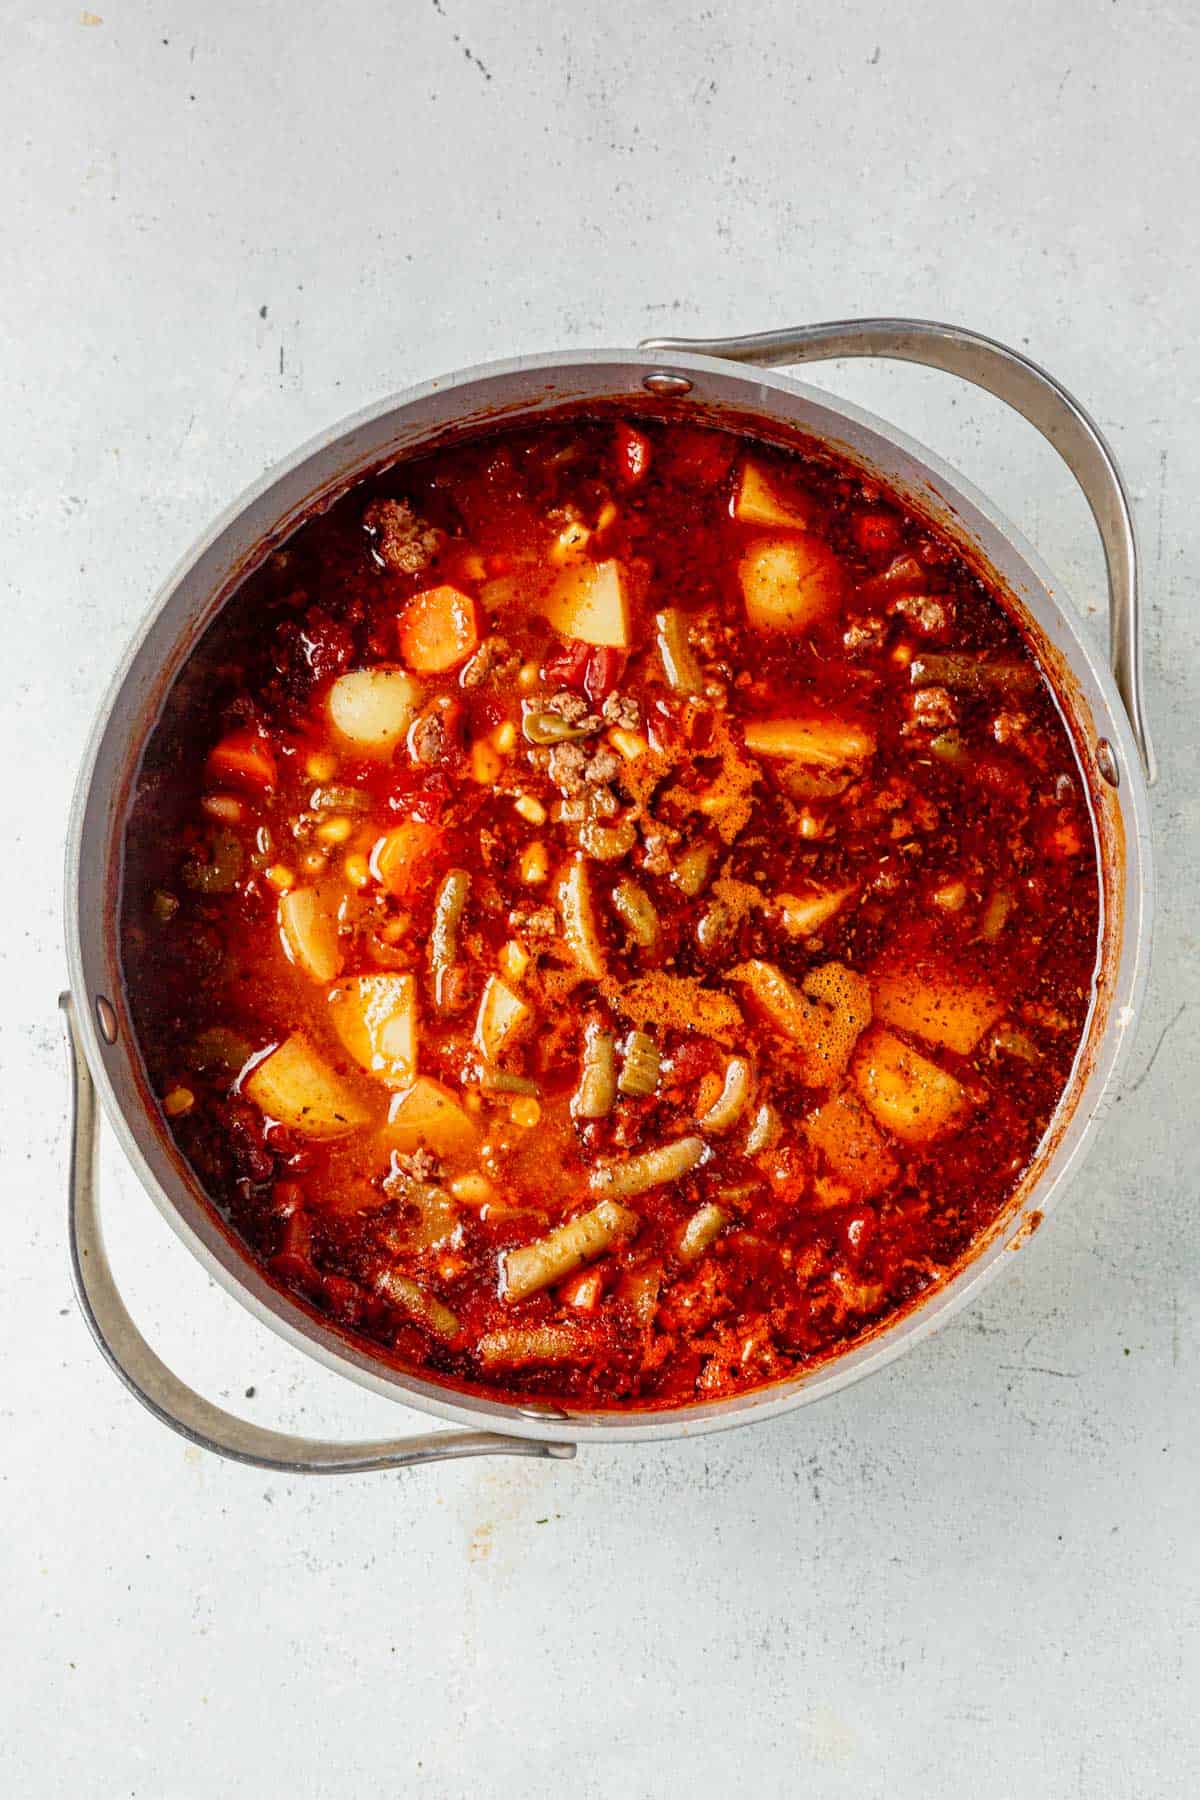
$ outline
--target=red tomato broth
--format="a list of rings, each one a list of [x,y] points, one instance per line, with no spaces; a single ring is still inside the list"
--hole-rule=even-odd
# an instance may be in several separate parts
[[[147,751],[128,823],[121,926],[127,992],[149,1075],[172,1132],[212,1201],[271,1276],[381,1356],[454,1384],[600,1407],[684,1405],[782,1379],[843,1349],[941,1280],[1002,1214],[1069,1081],[1095,979],[1099,888],[1092,826],[1071,740],[1017,626],[944,538],[839,466],[720,432],[639,420],[635,428],[595,419],[513,431],[389,469],[311,519],[237,591],[174,687]],[[404,975],[416,996],[418,1077],[443,1084],[475,1131],[475,1145],[399,1167],[385,1118],[408,1065],[389,1089],[357,1062],[332,1024],[331,994],[360,977]],[[423,641],[481,643],[466,663],[411,676],[414,717],[393,743],[364,753],[329,718],[333,684],[358,668],[404,669],[401,643],[415,595],[461,593],[440,636],[422,601]],[[623,1228],[526,1297],[506,1292],[506,1257],[602,1205],[596,1167],[695,1137],[702,1158],[675,1179],[618,1199]],[[254,1100],[254,1074],[297,1032],[362,1120],[331,1138],[270,1118]],[[610,1032],[620,1052],[636,1029],[652,1039],[661,1063],[652,1093],[618,1095],[598,1118],[572,1117],[587,1033]],[[766,631],[747,622],[746,561],[764,539],[815,566],[816,611]],[[539,610],[565,569],[594,586],[617,567],[627,643],[582,643],[553,629]],[[734,971],[766,965],[788,984],[866,977],[874,1020],[852,1023],[800,992],[797,1038]],[[858,748],[847,761],[746,752],[744,728],[783,721],[843,725]],[[497,974],[530,1014],[493,1060],[512,1092],[484,1085],[476,1039],[483,986]],[[582,856],[603,976],[570,951],[555,874]],[[337,972],[305,966],[281,946],[281,890],[316,912]],[[566,694],[596,723],[566,754],[527,739],[524,719]],[[427,960],[440,888],[454,870],[470,878],[452,962],[435,977]],[[735,1055],[750,1061],[752,1098],[730,1128],[698,1128]],[[677,613],[700,690],[671,686],[657,615]],[[653,943],[642,944],[612,896],[619,882],[634,882],[654,910]],[[749,462],[787,523],[734,517]],[[913,686],[913,662],[956,656],[955,679]],[[747,1130],[765,1102],[778,1120],[773,1142],[748,1151]],[[690,852],[708,850],[711,862],[694,895],[679,882]],[[715,1206],[722,1222],[694,1256],[686,1231]],[[808,930],[801,902],[844,898]]]

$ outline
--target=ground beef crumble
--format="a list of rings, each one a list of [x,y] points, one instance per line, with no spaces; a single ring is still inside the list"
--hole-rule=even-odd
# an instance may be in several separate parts
[[[371,538],[373,551],[379,562],[391,573],[421,574],[434,559],[440,546],[441,534],[419,517],[408,502],[382,498],[373,502],[364,510],[363,526]]]

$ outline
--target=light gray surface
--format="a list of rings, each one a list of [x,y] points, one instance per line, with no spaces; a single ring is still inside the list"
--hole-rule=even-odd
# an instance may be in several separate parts
[[[213,1798],[229,1793],[499,1795],[810,1794],[825,1797],[1192,1796],[1200,1783],[1196,1383],[1196,754],[1200,455],[1195,100],[1200,44],[1191,10],[1150,4],[867,7],[612,5],[601,16],[542,3],[504,10],[461,0],[408,8],[96,4],[104,23],[22,1],[0,8],[6,155],[0,166],[0,466],[9,629],[0,816],[11,852],[0,951],[5,1303],[0,1312],[0,1571],[5,1599],[0,1778],[13,1794]],[[92,709],[151,588],[217,509],[281,452],[345,410],[437,369],[522,350],[873,311],[956,318],[1027,348],[1081,394],[1116,445],[1137,500],[1148,570],[1150,695],[1159,754],[1160,926],[1150,1004],[1128,1089],[1066,1206],[974,1312],[878,1379],[792,1420],[692,1446],[590,1452],[575,1465],[473,1464],[406,1475],[289,1484],[200,1458],[143,1416],[100,1365],[70,1304],[61,1231],[65,1076],[52,1000],[60,981],[58,854],[69,789]],[[138,1317],[183,1375],[268,1422],[328,1434],[396,1431],[405,1416],[290,1353],[211,1287],[111,1157],[112,1248]],[[926,374],[858,368],[818,376],[923,437],[974,477],[1031,535],[1100,626],[1100,566],[1083,505],[1045,447],[993,404]]]

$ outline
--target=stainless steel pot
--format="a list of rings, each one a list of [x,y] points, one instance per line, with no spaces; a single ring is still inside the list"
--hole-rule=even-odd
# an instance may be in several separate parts
[[[769,1418],[814,1401],[879,1368],[941,1326],[1005,1266],[1064,1187],[1111,1101],[1141,1005],[1149,961],[1152,890],[1147,789],[1155,771],[1140,698],[1137,548],[1130,505],[1112,453],[1089,416],[1054,379],[1014,351],[970,332],[920,321],[882,320],[823,325],[714,343],[658,339],[637,349],[550,354],[483,366],[414,388],[323,434],[263,478],[227,512],[169,578],[114,679],[84,759],[70,822],[65,896],[70,992],[62,997],[73,1052],[74,1108],[69,1224],[77,1296],[100,1349],[130,1390],[162,1420],[201,1446],[238,1460],[298,1472],[362,1470],[488,1452],[570,1457],[577,1442],[643,1440],[704,1433]],[[583,1412],[469,1396],[379,1363],[272,1286],[221,1225],[159,1123],[148,1094],[120,985],[115,923],[122,817],[140,753],[168,686],[222,603],[250,567],[318,504],[332,499],[368,470],[465,430],[528,419],[565,407],[616,401],[818,440],[892,489],[950,535],[974,564],[995,576],[1028,630],[1073,731],[1105,869],[1100,976],[1087,1032],[1068,1089],[1032,1168],[997,1226],[944,1284],[836,1359],[775,1387],[670,1412]],[[124,1308],[104,1253],[96,1197],[97,1089],[115,1134],[150,1196],[211,1276],[286,1340],[372,1390],[469,1429],[369,1444],[323,1443],[280,1435],[232,1417],[186,1388],[148,1347]],[[1088,498],[1105,546],[1109,587],[1112,671],[1097,660],[1036,554],[979,494],[923,447],[857,408],[778,373],[746,374],[737,364],[772,365],[850,356],[906,359],[950,372],[1003,398],[1034,424],[1067,461]]]

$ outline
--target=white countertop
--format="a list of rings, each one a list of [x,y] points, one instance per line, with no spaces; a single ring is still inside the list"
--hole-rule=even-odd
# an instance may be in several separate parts
[[[1197,1488],[1197,717],[1200,713],[1198,17],[1157,0],[872,4],[493,6],[466,0],[412,6],[90,0],[96,12],[10,0],[0,21],[0,394],[6,647],[0,1041],[4,1225],[0,1357],[1,1787],[12,1796],[509,1796],[810,1795],[831,1800],[1161,1800],[1200,1792]],[[54,1001],[63,979],[59,868],[67,799],[94,706],[154,587],[212,516],[277,457],[332,420],[413,380],[496,355],[874,313],[945,317],[1005,338],[1049,365],[1093,409],[1124,462],[1145,547],[1150,701],[1164,777],[1155,795],[1161,887],[1155,973],[1126,1088],[1070,1197],[1000,1284],[941,1336],[866,1384],[777,1423],[689,1444],[588,1450],[573,1464],[479,1462],[355,1479],[281,1480],[192,1451],[136,1407],[94,1352],[71,1298],[63,1236],[65,1074]],[[110,1151],[103,1170],[113,1256],[146,1333],[190,1381],[258,1420],[315,1434],[391,1433],[421,1423],[293,1353],[209,1283]],[[1103,634],[1101,561],[1084,504],[1043,443],[994,403],[929,373],[861,366],[816,375],[936,446],[1027,530]]]

